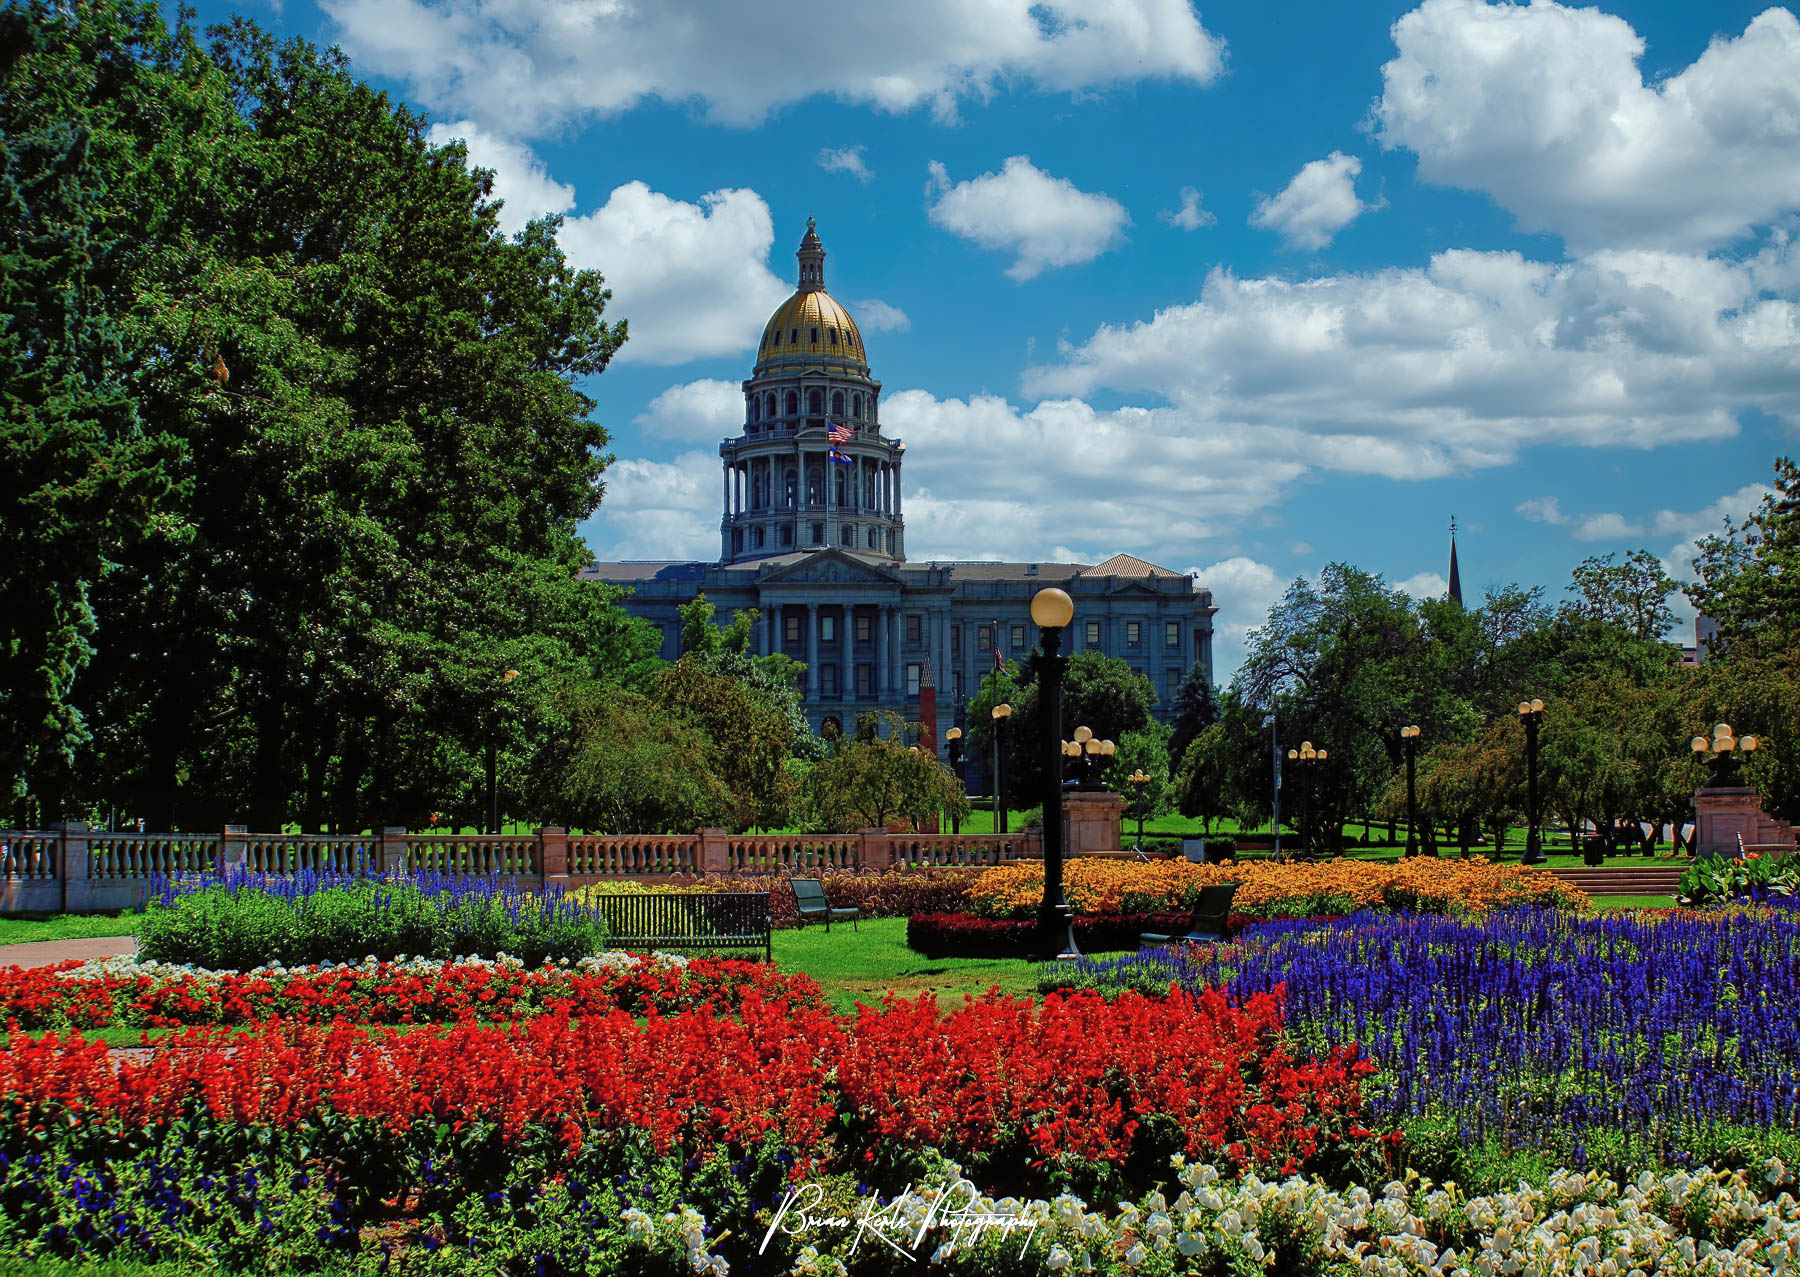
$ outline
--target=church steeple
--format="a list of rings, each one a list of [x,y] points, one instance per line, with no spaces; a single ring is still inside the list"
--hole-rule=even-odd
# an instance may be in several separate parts
[[[1456,522],[1453,515],[1450,527],[1450,554],[1448,588],[1448,597],[1460,607],[1463,606],[1459,567],[1455,540]]]
[[[824,290],[823,265],[826,253],[816,232],[815,219],[808,217],[807,229],[796,255],[800,262],[798,288],[801,293]]]

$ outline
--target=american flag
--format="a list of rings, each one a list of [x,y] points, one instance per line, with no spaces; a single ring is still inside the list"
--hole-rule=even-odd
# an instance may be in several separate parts
[[[838,423],[829,425],[828,434],[828,442],[833,444],[850,442],[853,438],[852,431],[844,424]]]

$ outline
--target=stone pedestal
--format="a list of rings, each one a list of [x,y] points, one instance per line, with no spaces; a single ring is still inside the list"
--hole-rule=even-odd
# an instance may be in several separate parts
[[[1108,790],[1065,790],[1064,807],[1064,858],[1093,855],[1122,855],[1121,823],[1125,804],[1123,796]]]
[[[1752,786],[1719,786],[1700,789],[1694,797],[1695,821],[1695,857],[1738,854],[1740,837],[1745,846],[1753,848],[1784,847],[1795,848],[1796,835],[1793,827],[1769,816],[1763,811],[1759,792]]]

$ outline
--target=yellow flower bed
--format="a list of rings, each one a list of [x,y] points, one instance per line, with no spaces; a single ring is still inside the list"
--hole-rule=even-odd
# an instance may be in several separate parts
[[[1585,911],[1591,906],[1586,895],[1543,870],[1490,863],[1484,858],[1454,860],[1420,857],[1393,863],[1342,861],[1319,864],[1282,864],[1260,861],[1201,866],[1181,861],[1140,862],[1083,857],[1064,864],[1065,897],[1077,913],[1089,915],[1137,914],[1190,908],[1202,886],[1239,882],[1232,912],[1261,917],[1337,914],[1375,907],[1437,913],[1478,913],[1506,905],[1542,905]],[[990,869],[977,880],[970,897],[975,913],[996,918],[1027,917],[1035,911],[1043,895],[1043,869],[1040,862],[1023,862]]]

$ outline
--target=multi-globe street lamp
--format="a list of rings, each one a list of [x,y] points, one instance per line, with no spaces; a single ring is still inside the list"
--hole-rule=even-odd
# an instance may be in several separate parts
[[[1407,836],[1404,857],[1412,857],[1418,854],[1416,788],[1416,756],[1421,729],[1416,725],[1406,725],[1399,730],[1406,764],[1407,822]]]
[[[1141,857],[1144,853],[1143,840],[1145,813],[1144,808],[1145,785],[1149,784],[1153,778],[1138,767],[1125,780],[1134,787],[1134,803],[1137,814],[1137,841],[1134,849]]]
[[[965,746],[963,730],[959,727],[951,727],[945,734],[945,738],[951,766],[957,777],[959,785],[966,787],[964,775],[964,752]],[[960,833],[960,819],[953,811],[952,819],[953,835]]]
[[[1542,864],[1547,858],[1541,846],[1538,793],[1538,736],[1544,713],[1544,702],[1539,697],[1519,703],[1517,710],[1526,731],[1527,763],[1527,828],[1526,847],[1521,860],[1522,864]]]
[[[1031,620],[1039,627],[1043,657],[1038,665],[1041,715],[1039,753],[1046,770],[1043,790],[1044,892],[1039,911],[1039,952],[1047,959],[1078,956],[1069,908],[1063,898],[1063,796],[1060,781],[1062,751],[1061,746],[1062,688],[1069,661],[1060,654],[1063,632],[1073,618],[1074,608],[1068,593],[1053,587],[1038,591],[1030,605]]]
[[[1706,788],[1729,787],[1739,784],[1738,770],[1739,754],[1751,754],[1760,748],[1761,740],[1753,735],[1735,736],[1729,724],[1719,723],[1714,726],[1711,737],[1695,736],[1690,743],[1694,754],[1703,759],[1708,755],[1712,756],[1714,771],[1704,784]]]
[[[497,783],[497,745],[498,723],[502,702],[497,694],[490,710],[485,755],[488,819],[488,833],[500,834]],[[506,669],[500,679],[501,696],[519,673],[517,669]]]
[[[1075,728],[1072,740],[1061,742],[1060,754],[1076,761],[1078,772],[1074,782],[1081,788],[1095,788],[1095,772],[1105,765],[1105,760],[1113,756],[1116,751],[1116,744],[1109,739],[1099,739],[1086,725]]]
[[[992,707],[991,715],[994,725],[994,785],[995,829],[997,833],[1004,834],[1008,832],[1008,815],[1005,802],[1003,769],[1004,763],[1004,738],[1005,730],[1013,710],[1009,703],[1003,702]]]
[[[1310,851],[1307,830],[1312,806],[1311,799],[1314,782],[1314,769],[1328,760],[1328,751],[1314,748],[1311,741],[1303,741],[1299,749],[1290,749],[1287,754],[1288,760],[1296,765],[1307,778],[1307,783],[1302,787],[1300,829],[1303,860]]]

